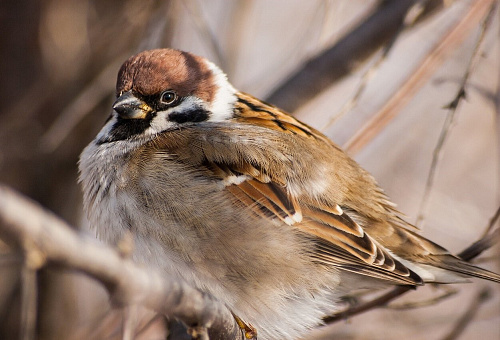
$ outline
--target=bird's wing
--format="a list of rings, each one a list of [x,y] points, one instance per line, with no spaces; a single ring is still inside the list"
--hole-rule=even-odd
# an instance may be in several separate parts
[[[398,284],[422,284],[421,278],[397,260],[383,247],[371,238],[341,207],[337,206],[330,210],[325,207],[301,205],[288,194],[285,187],[273,181],[263,182],[246,174],[249,178],[239,183],[229,183],[226,187],[242,204],[256,214],[268,219],[278,219],[302,232],[305,237],[314,240],[315,245],[314,249],[310,249],[311,255],[317,262],[333,266],[337,268],[377,278],[391,281]],[[229,168],[225,167],[223,176],[242,176],[244,170],[238,167]],[[220,167],[219,174],[223,171]]]
[[[294,193],[294,187],[307,186],[308,173],[302,171],[307,163],[315,161],[315,155],[309,154],[305,161],[296,151],[303,151],[306,145],[295,145],[294,141],[312,142],[327,149],[336,148],[324,135],[281,111],[248,95],[239,93],[235,121],[227,132],[223,125],[213,125],[208,128],[217,132],[207,130],[203,137],[191,137],[191,158],[203,156],[202,163],[211,170],[214,175],[222,180],[226,189],[246,208],[266,219],[273,220],[280,220],[298,230],[306,237],[314,241],[315,247],[309,251],[312,257],[319,263],[400,284],[422,284],[421,278],[395,258],[380,244],[369,235],[351,216],[354,212],[348,212],[348,207],[342,207],[339,202],[328,200],[319,201],[314,197],[305,198],[308,194]]]
[[[239,93],[233,121],[199,123],[179,131],[169,132],[168,137],[157,147],[170,149],[180,161],[190,163],[197,169],[201,167],[222,183],[223,190],[227,190],[241,206],[266,219],[282,221],[299,231],[307,238],[313,240],[315,245],[310,251],[311,257],[320,263],[356,273],[390,281],[396,284],[423,284],[423,279],[415,272],[419,266],[410,265],[416,263],[444,269],[497,281],[498,275],[470,265],[451,255],[443,248],[420,236],[395,214],[392,205],[376,184],[372,177],[322,134],[276,108],[247,95]],[[431,274],[425,281],[434,281]]]

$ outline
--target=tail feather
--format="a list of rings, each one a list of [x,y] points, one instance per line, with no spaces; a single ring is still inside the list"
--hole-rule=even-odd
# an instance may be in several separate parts
[[[452,260],[447,259],[441,262],[439,266],[444,269],[451,271],[471,277],[475,277],[495,282],[500,283],[500,275],[496,273],[476,266],[453,256],[449,256]]]
[[[446,270],[460,275],[466,277],[475,277],[495,282],[500,284],[500,275],[494,272],[478,267],[450,254],[451,255],[439,255],[431,257],[431,262],[424,264],[428,265]]]

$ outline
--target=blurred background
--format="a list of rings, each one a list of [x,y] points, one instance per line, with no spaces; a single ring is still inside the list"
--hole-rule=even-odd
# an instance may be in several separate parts
[[[80,151],[93,139],[110,113],[117,71],[127,57],[148,48],[173,47],[204,56],[221,66],[235,87],[284,108],[305,122],[324,132],[372,173],[410,222],[419,224],[424,235],[457,254],[481,236],[500,203],[500,16],[497,0],[379,0],[276,0],[184,0],[119,0],[21,0],[0,2],[0,181],[29,196],[69,222],[83,234],[88,234],[76,169]],[[470,284],[442,288],[426,286],[391,303],[388,308],[377,309],[315,331],[309,339],[500,339],[500,286],[474,279]],[[36,339],[120,339],[124,311],[110,308],[104,287],[83,275],[49,265],[35,274]],[[21,335],[21,296],[27,281],[22,274],[22,255],[0,239],[0,339],[18,339]],[[138,319],[138,339],[160,339],[166,336],[162,321],[144,311]],[[498,246],[484,254],[477,263],[500,272],[500,252]],[[465,98],[459,94],[464,83]],[[488,299],[477,297],[487,291]],[[450,297],[437,301],[444,294]]]

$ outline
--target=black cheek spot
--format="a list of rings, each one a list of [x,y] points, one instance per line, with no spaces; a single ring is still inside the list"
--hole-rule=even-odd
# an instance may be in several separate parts
[[[168,118],[170,121],[175,122],[179,124],[190,122],[201,122],[207,120],[209,117],[209,111],[201,109],[195,109],[195,110],[184,112],[174,112],[169,115]]]

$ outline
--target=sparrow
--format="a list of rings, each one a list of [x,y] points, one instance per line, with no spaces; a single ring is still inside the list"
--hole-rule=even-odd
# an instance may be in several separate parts
[[[91,226],[105,243],[116,244],[129,232],[134,240],[133,260],[184,281],[222,301],[232,312],[240,323],[256,331],[259,339],[297,339],[321,323],[323,317],[339,308],[338,300],[356,289],[397,285],[463,282],[465,277],[475,277],[500,282],[500,275],[472,265],[451,254],[444,248],[420,235],[417,228],[406,222],[372,176],[323,134],[276,107],[235,89],[221,70],[208,60],[190,53],[172,49],[156,49],[142,52],[128,59],[119,70],[112,113],[97,137],[82,152],[79,163],[80,180],[84,195],[84,206]]]

